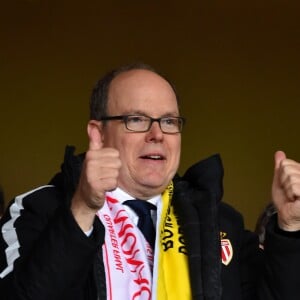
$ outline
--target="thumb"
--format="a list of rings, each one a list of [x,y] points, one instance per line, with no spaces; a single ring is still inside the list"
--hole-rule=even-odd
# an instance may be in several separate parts
[[[281,161],[285,159],[286,159],[286,154],[282,151],[276,151],[274,155],[274,160],[275,164],[274,169],[275,167],[275,172],[277,172],[280,167]]]
[[[286,154],[282,151],[276,151],[274,155],[274,171],[273,184],[273,188],[278,189],[276,188],[280,187],[280,166],[282,161],[286,158]]]
[[[88,124],[88,128],[89,146],[89,150],[100,150],[103,146],[101,133],[97,125],[95,124]]]

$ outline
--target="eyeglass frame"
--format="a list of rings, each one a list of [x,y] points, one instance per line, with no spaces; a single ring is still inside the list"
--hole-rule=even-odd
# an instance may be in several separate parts
[[[120,120],[124,122],[126,129],[132,132],[142,133],[143,132],[148,132],[154,122],[158,122],[159,126],[161,130],[164,134],[174,134],[181,133],[183,129],[184,123],[185,125],[186,120],[184,117],[176,116],[168,116],[157,118],[153,118],[149,116],[143,115],[134,114],[130,114],[128,115],[107,116],[106,116],[99,119],[99,121],[103,121]],[[150,120],[149,127],[145,130],[133,130],[129,128],[128,127],[128,118],[131,117],[144,117]],[[178,124],[181,124],[177,131],[175,132],[169,132],[162,129],[161,124],[161,120],[165,119],[169,119],[167,118],[175,119],[179,121]]]

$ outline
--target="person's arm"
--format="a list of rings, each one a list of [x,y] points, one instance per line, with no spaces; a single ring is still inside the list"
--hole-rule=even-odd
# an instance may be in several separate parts
[[[21,196],[17,197],[8,209],[1,221],[0,260],[0,281],[1,299],[25,300],[56,299],[62,299],[64,294],[75,293],[75,282],[78,282],[78,292],[86,281],[97,251],[103,242],[104,230],[99,223],[94,230],[97,235],[97,240],[92,237],[87,237],[78,225],[68,207],[62,203],[62,197],[55,187],[47,186]]]
[[[300,263],[300,237],[299,233],[293,232],[294,233],[284,231],[278,227],[277,219],[277,215],[273,215],[266,228],[266,235],[263,254],[264,254],[264,268],[262,273],[261,284],[259,290],[260,296],[259,300],[267,300],[271,299],[274,300],[281,299],[298,300],[299,296],[300,276],[299,277]]]
[[[259,290],[261,300],[270,299],[284,299],[295,300],[299,299],[299,295],[300,277],[298,273],[300,269],[300,209],[300,164],[293,160],[286,158],[285,152],[280,151],[275,152],[275,162],[274,175],[272,187],[272,199],[278,213],[272,217],[266,229],[266,237],[264,247],[264,269],[262,273],[262,278]]]
[[[71,202],[71,210],[76,221],[83,231],[89,231],[94,221],[96,212],[103,206],[105,199],[105,193],[116,188],[117,186],[117,181],[121,164],[118,151],[113,148],[103,147],[101,132],[101,128],[102,124],[98,121],[91,120],[88,124],[89,148],[86,153],[78,185]]]
[[[249,300],[258,299],[257,294],[257,287],[260,280],[260,275],[262,268],[262,251],[259,247],[259,244],[257,235],[247,230],[243,231],[241,242],[242,241],[241,247],[239,255],[240,259],[240,274],[241,282],[242,300]]]

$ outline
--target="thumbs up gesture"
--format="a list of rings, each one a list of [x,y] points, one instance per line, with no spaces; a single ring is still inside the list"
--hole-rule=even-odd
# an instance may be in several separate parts
[[[110,190],[115,189],[117,186],[119,171],[121,165],[121,161],[119,157],[119,151],[113,148],[104,147],[103,145],[101,131],[99,128],[99,122],[95,121],[90,121],[88,125],[89,147],[86,154],[81,173],[78,186],[72,200],[71,209],[76,220],[83,230],[87,231],[92,225],[96,212],[103,206],[105,199],[105,193]]]
[[[286,158],[285,152],[280,151],[275,152],[275,162],[274,175],[272,187],[272,195],[274,204],[278,212],[278,224],[281,229],[288,231],[295,231],[300,230],[300,163],[290,159]]]

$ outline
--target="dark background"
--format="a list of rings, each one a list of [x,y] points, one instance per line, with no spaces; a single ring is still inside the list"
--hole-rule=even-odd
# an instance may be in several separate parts
[[[6,201],[10,200],[13,196],[46,183],[59,169],[66,143],[75,145],[79,153],[87,147],[86,128],[88,117],[88,102],[91,90],[97,79],[110,69],[125,63],[140,61],[150,64],[166,75],[177,87],[182,103],[181,112],[188,120],[183,136],[183,145],[181,173],[191,164],[214,153],[221,153],[225,168],[225,191],[224,200],[232,204],[244,214],[247,226],[253,228],[257,216],[269,199],[273,170],[273,154],[278,149],[285,150],[290,157],[300,161],[299,142],[299,61],[300,1],[232,1],[136,1],[111,1],[91,0],[87,1],[47,0],[2,0],[0,6],[0,95],[1,99],[0,120],[1,153],[0,158],[0,184],[4,189]]]

